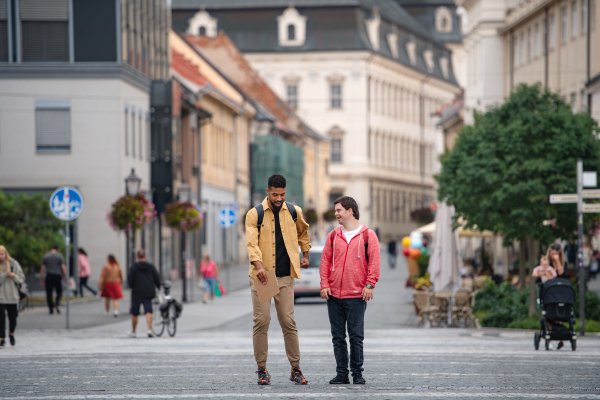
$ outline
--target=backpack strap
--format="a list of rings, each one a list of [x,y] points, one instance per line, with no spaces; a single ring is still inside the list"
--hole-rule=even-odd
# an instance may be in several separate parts
[[[255,208],[257,211],[258,216],[257,223],[257,228],[260,235],[260,232],[264,217],[264,209],[261,202],[261,204],[256,205]]]
[[[368,229],[362,233],[365,249],[365,255],[367,263],[369,262],[368,249],[368,233],[369,229]],[[365,234],[366,232],[366,236]]]
[[[293,203],[286,202],[288,209],[292,217],[294,222],[297,222],[297,212]]]

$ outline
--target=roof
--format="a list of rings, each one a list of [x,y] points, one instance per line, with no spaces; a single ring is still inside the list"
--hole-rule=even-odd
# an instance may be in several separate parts
[[[462,42],[462,36],[460,19],[459,15],[455,12],[456,6],[453,0],[393,0],[400,5],[434,37],[439,41],[444,42],[458,43]],[[451,31],[447,33],[440,32],[436,29],[435,18],[437,7],[445,7],[452,12],[452,27]]]
[[[458,96],[455,100],[440,110],[436,111],[436,115],[440,115],[440,120],[438,121],[438,125],[441,125],[448,121],[458,114],[462,109],[464,107],[465,101],[464,95]]]
[[[277,18],[289,5],[289,0],[173,0],[172,23],[173,29],[179,32],[186,32],[191,18],[201,9],[205,9],[214,18],[218,21],[218,29],[224,31],[239,50],[244,54],[255,53],[286,53],[348,51],[369,51],[380,55],[411,69],[457,86],[451,60],[451,51],[427,29],[418,22],[405,10],[392,0],[301,0],[292,2],[301,14],[307,17],[306,39],[303,45],[291,47],[281,46],[278,39],[278,25]],[[379,48],[374,48],[369,38],[365,22],[373,17],[373,7],[377,7],[381,20],[379,32]],[[432,51],[435,67],[430,74],[423,55],[426,50]],[[416,44],[416,64],[411,63],[406,45],[409,41]],[[448,77],[443,76],[439,61],[442,57],[450,60]],[[392,33],[397,35],[397,50],[392,51],[388,37]]]
[[[235,45],[225,33],[221,32],[214,38],[203,36],[186,35],[185,39],[190,44],[213,65],[218,65],[221,72],[240,90],[248,97],[254,100],[258,113],[256,117],[260,120],[272,120],[278,128],[292,134],[304,133],[314,137],[316,133],[305,125],[284,100],[278,97],[250,65]],[[321,135],[316,135],[322,139]]]

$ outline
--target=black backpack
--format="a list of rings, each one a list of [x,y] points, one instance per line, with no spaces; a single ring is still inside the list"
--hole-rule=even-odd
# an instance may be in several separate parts
[[[258,215],[257,226],[257,228],[260,235],[260,230],[263,222],[264,216],[264,209],[261,202],[261,204],[259,204],[254,207],[257,211]],[[292,217],[294,222],[298,221],[297,220],[297,212],[294,205],[292,203],[286,202],[289,211]]]

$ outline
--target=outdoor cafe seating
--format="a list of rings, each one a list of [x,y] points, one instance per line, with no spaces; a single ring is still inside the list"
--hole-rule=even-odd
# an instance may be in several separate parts
[[[465,327],[476,326],[476,322],[473,313],[473,309],[477,292],[472,290],[471,287],[461,287],[458,292],[425,290],[413,290],[413,296],[414,302],[419,318],[418,327],[423,326],[425,321],[428,319],[431,327],[444,325],[449,326],[456,326],[457,323],[462,323]]]

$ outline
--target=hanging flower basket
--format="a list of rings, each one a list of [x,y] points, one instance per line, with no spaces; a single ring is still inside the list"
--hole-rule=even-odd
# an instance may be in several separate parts
[[[191,231],[199,229],[202,225],[204,217],[203,213],[198,211],[192,203],[188,202],[172,202],[166,207],[164,215],[167,226],[175,230],[183,232],[184,231]]]
[[[336,220],[335,211],[334,209],[326,211],[323,215],[323,219],[328,222],[331,222]]]
[[[318,222],[318,216],[317,212],[313,209],[308,209],[304,214],[304,218],[305,220],[309,225],[314,224]]]
[[[156,216],[156,212],[154,204],[148,200],[141,193],[136,196],[125,195],[115,202],[107,214],[107,219],[111,227],[117,231],[131,231],[140,230],[153,221]]]

